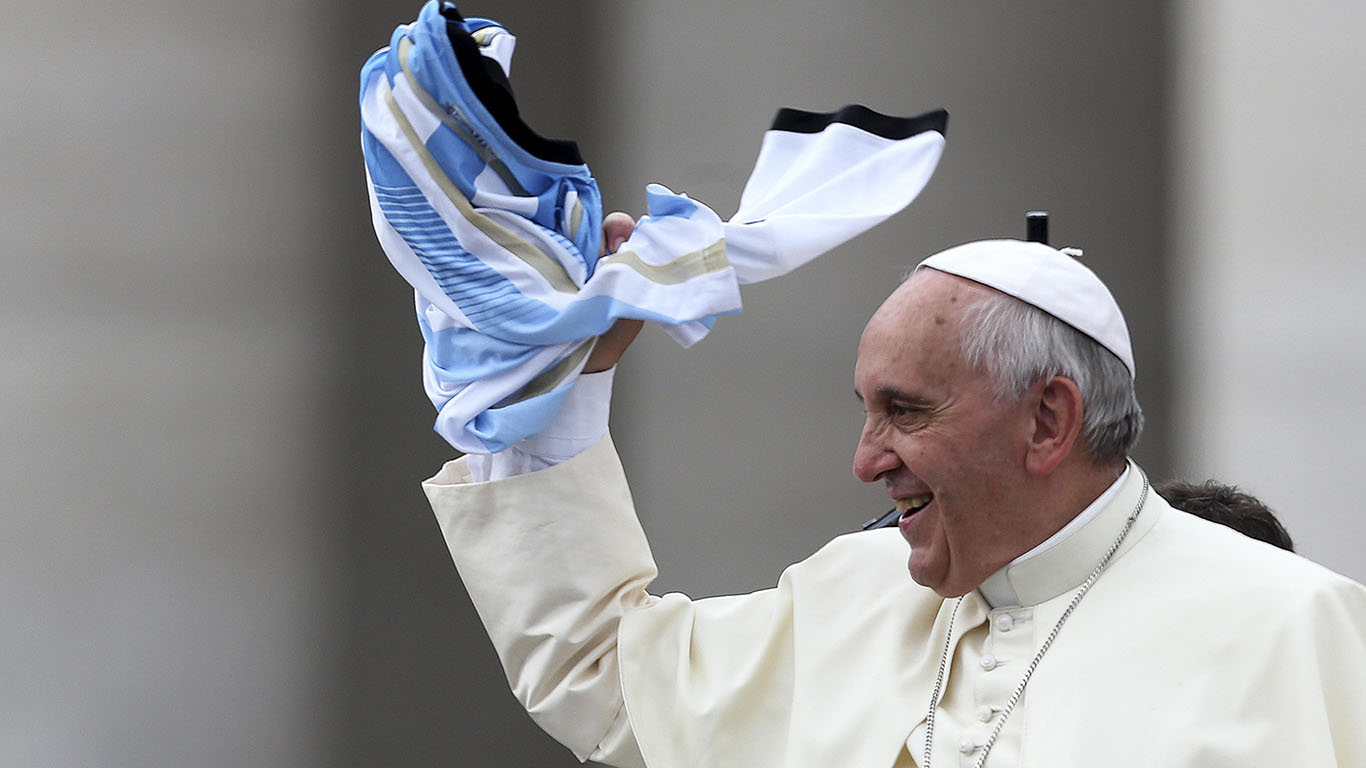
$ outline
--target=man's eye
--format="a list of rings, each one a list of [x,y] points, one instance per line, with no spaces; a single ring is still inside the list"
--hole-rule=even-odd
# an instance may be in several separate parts
[[[888,405],[887,412],[892,418],[900,420],[919,415],[921,409],[915,406],[893,403]]]

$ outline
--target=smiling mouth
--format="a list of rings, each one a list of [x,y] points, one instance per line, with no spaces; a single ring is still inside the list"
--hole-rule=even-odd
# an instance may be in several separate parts
[[[924,494],[922,495],[896,500],[896,509],[901,512],[903,518],[913,515],[931,502],[933,498],[933,494]]]

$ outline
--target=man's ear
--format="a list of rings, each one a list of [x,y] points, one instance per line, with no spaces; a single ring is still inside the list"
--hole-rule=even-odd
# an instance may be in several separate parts
[[[1083,408],[1082,396],[1075,382],[1066,377],[1056,376],[1043,383],[1034,401],[1033,422],[1033,434],[1027,447],[1026,468],[1031,474],[1041,476],[1050,474],[1070,455],[1082,432]]]

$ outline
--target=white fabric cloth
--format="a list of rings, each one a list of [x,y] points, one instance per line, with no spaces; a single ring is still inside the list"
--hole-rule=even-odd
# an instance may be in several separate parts
[[[921,758],[926,713],[952,604],[909,580],[905,543],[894,529],[844,535],[785,572],[775,588],[747,595],[693,601],[679,594],[653,598],[644,590],[656,572],[609,438],[581,455],[539,472],[490,483],[471,483],[464,459],[451,463],[424,485],[455,561],[499,653],[514,691],[539,724],[578,755],[624,766],[911,767]],[[987,766],[1366,766],[1366,589],[1306,560],[1170,508],[1152,492],[1113,563],[1064,626],[992,750]],[[965,597],[955,628],[945,689],[936,723],[934,765],[969,765],[1010,691],[1073,594],[1114,539],[1139,497],[1139,473],[1132,470],[1109,504],[1064,540],[1005,571],[1021,606],[993,610],[975,591]]]

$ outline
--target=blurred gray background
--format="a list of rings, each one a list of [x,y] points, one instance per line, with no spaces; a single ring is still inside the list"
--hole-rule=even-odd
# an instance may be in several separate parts
[[[458,580],[417,484],[452,454],[431,430],[409,288],[390,268],[371,232],[358,144],[358,67],[420,3],[341,0],[328,4],[134,0],[114,5],[11,3],[0,28],[0,244],[0,766],[568,766],[576,763],[520,713]],[[1279,512],[1305,555],[1358,580],[1366,579],[1356,479],[1366,418],[1359,396],[1366,367],[1362,194],[1366,4],[1230,0],[1181,3],[793,2],[489,0],[463,9],[502,20],[521,38],[512,76],[527,120],[546,135],[578,138],[612,206],[638,213],[649,180],[686,191],[729,214],[773,112],[784,105],[825,111],[855,101],[892,114],[950,109],[949,148],[933,182],[905,214],[790,276],[746,290],[746,311],[689,351],[648,328],[619,371],[613,427],[663,573],[656,588],[702,595],[767,587],[786,564],[887,508],[882,490],[858,485],[848,468],[861,417],[852,392],[852,366],[860,327],[910,264],[965,239],[1022,235],[1025,210],[1052,210],[1054,243],[1080,245],[1128,312],[1149,428],[1137,457],[1154,477],[1223,478],[1259,494]]]

